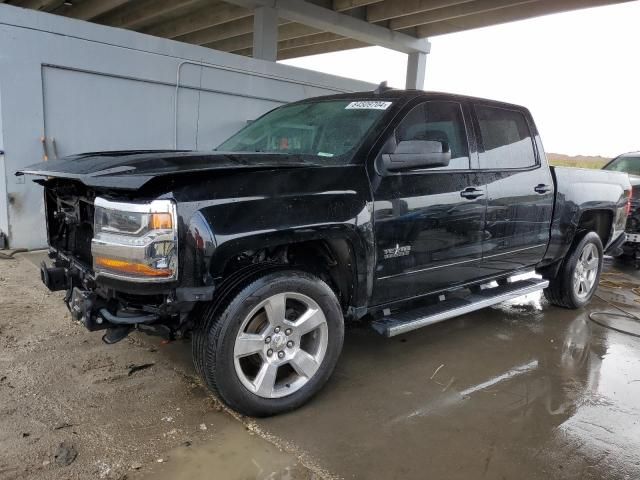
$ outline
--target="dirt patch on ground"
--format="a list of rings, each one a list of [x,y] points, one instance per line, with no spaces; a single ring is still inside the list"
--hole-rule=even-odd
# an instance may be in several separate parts
[[[250,436],[243,425],[223,410],[221,406],[202,386],[192,370],[171,362],[171,348],[150,337],[134,335],[116,345],[108,346],[102,343],[100,333],[88,333],[83,326],[72,321],[59,293],[50,293],[40,283],[37,270],[24,259],[0,260],[0,479],[86,479],[90,478],[123,479],[135,472],[139,474],[171,460],[167,453],[220,438],[231,438],[233,443],[219,446],[234,451],[259,443],[262,449],[276,449],[270,443]],[[297,465],[294,457],[287,465]],[[237,478],[231,472],[227,478]]]

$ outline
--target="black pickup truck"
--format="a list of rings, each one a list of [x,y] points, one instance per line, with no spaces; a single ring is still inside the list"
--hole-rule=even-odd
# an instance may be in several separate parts
[[[134,329],[171,338],[191,336],[196,370],[228,405],[247,415],[269,415],[296,408],[312,397],[330,377],[342,348],[345,322],[361,320],[388,337],[541,289],[551,303],[571,309],[586,305],[596,289],[605,252],[620,250],[631,188],[627,174],[549,167],[531,114],[520,106],[448,94],[380,89],[368,92],[309,99],[275,109],[245,127],[212,152],[170,151],[118,151],[83,154],[35,165],[20,172],[42,177],[51,260],[40,272],[50,290],[65,290],[69,310],[91,330],[107,329],[103,340],[113,344]],[[511,277],[532,270],[540,275],[523,280]]]

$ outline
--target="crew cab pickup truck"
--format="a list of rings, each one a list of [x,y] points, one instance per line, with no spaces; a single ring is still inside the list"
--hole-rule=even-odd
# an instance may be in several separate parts
[[[66,291],[65,300],[73,316],[92,330],[106,329],[105,343],[117,342],[134,329],[171,338],[190,336],[195,367],[208,386],[230,406],[247,415],[266,416],[296,408],[311,398],[328,381],[342,349],[345,322],[367,322],[382,335],[393,336],[543,288],[551,304],[577,309],[589,302],[597,286],[605,252],[617,250],[623,242],[631,186],[625,173],[549,167],[533,118],[523,106],[455,95],[379,88],[375,91],[309,99],[277,108],[246,126],[213,151],[118,151],[83,154],[31,166],[19,173],[36,175],[44,190],[51,263],[42,266],[41,277],[49,289]],[[533,271],[539,275],[521,281],[514,275]]]

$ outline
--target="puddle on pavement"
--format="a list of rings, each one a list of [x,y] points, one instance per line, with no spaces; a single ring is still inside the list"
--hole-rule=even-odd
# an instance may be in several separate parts
[[[551,306],[537,293],[393,339],[383,339],[364,329],[350,332],[334,378],[316,400],[292,414],[257,421],[259,427],[280,437],[289,439],[316,458],[324,467],[346,478],[463,479],[486,477],[539,479],[558,478],[640,478],[640,368],[640,340],[599,326],[588,320],[589,311],[609,310],[610,306],[598,298],[586,309],[572,311]],[[634,274],[628,274],[627,282],[640,283]]]
[[[216,433],[216,440],[197,446],[181,447],[168,452],[162,458],[163,462],[155,464],[152,468],[131,477],[135,479],[172,480],[209,480],[213,479],[236,480],[285,480],[314,479],[318,478],[298,461],[295,456],[281,451],[276,447],[261,438],[233,425],[232,427]]]
[[[283,439],[318,462],[323,468],[344,478],[389,479],[445,478],[449,479],[490,478],[565,479],[640,478],[640,352],[640,340],[597,325],[589,320],[588,313],[613,308],[597,297],[587,309],[574,311],[552,307],[537,293],[389,340],[365,328],[350,329],[345,341],[345,349],[332,380],[316,398],[301,409],[285,415],[254,421],[263,433]],[[169,462],[155,467],[148,478],[169,479],[229,478],[282,479],[315,478],[296,458],[257,438],[231,433],[201,447],[182,448],[169,453]],[[611,271],[602,278],[615,282],[625,282],[622,289],[605,283],[598,293],[605,301],[640,309],[630,285],[640,285],[639,273]]]

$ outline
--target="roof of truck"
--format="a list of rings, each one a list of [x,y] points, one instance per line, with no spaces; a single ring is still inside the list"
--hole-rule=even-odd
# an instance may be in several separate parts
[[[458,101],[460,102],[471,101],[478,103],[493,104],[508,108],[523,110],[528,110],[524,106],[502,101],[452,93],[433,91],[415,90],[395,89],[382,86],[375,90],[345,93],[311,98],[301,100],[299,103],[309,102],[320,98],[325,99],[401,99],[409,100],[420,97],[428,97]]]

